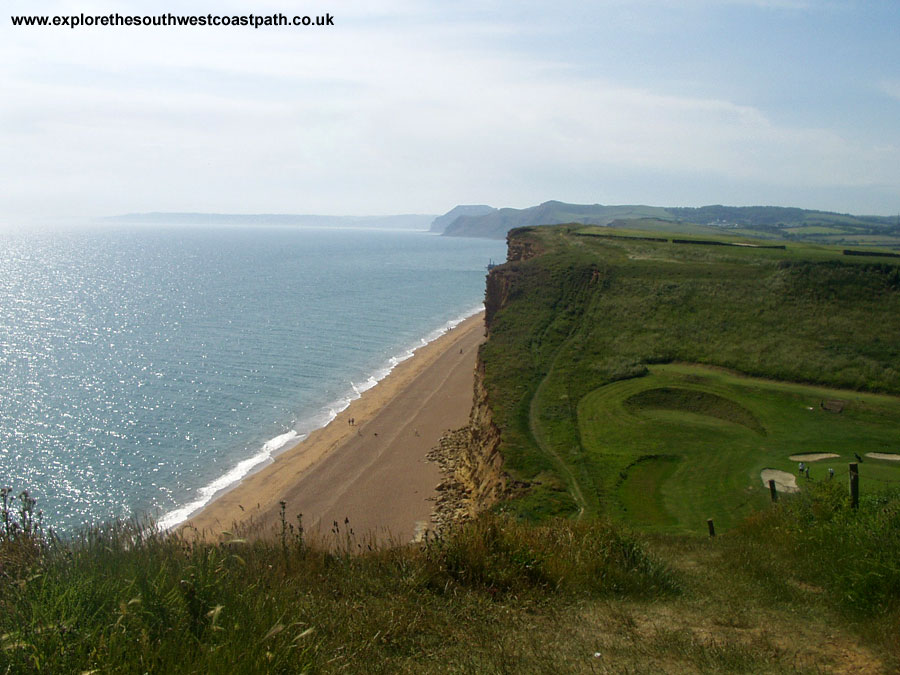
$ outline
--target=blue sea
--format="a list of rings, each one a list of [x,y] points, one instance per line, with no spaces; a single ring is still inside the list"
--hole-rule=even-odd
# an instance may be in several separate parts
[[[442,237],[419,231],[248,227],[192,228],[174,227],[112,227],[54,232],[0,233],[0,485],[35,495],[46,524],[63,534],[118,518],[150,516],[164,526],[172,526],[294,442],[324,424],[415,350],[482,307],[486,263],[505,258],[504,242]]]

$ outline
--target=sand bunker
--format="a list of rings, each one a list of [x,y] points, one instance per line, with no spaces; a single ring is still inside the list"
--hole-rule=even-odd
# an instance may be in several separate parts
[[[864,456],[875,459],[879,459],[891,461],[900,461],[900,454],[895,453],[891,453],[869,452]]]
[[[812,462],[824,459],[840,458],[840,455],[833,453],[809,453],[805,454],[790,455],[789,459],[800,462]]]
[[[799,488],[796,483],[796,477],[792,474],[784,471],[771,469],[763,469],[760,475],[764,486],[768,488],[769,481],[774,479],[776,486],[776,491],[780,492],[789,493],[799,492]]]

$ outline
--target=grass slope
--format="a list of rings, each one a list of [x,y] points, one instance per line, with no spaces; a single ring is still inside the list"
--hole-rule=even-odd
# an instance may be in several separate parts
[[[652,366],[648,375],[603,386],[581,399],[578,412],[580,436],[593,465],[592,479],[604,484],[603,491],[613,497],[607,509],[639,526],[659,530],[705,531],[707,517],[723,527],[730,527],[754,509],[764,508],[769,495],[760,478],[761,469],[772,468],[797,474],[797,463],[788,456],[803,453],[835,453],[837,458],[811,463],[810,479],[798,478],[799,485],[828,480],[827,468],[833,467],[842,486],[846,481],[848,463],[868,452],[898,452],[900,435],[900,398],[812,387],[741,377],[707,368],[684,365]],[[860,480],[866,492],[880,492],[892,485],[900,488],[900,462],[866,459],[860,466]],[[827,411],[821,404],[835,400],[846,401],[840,413]]]
[[[295,527],[252,542],[228,532],[219,544],[197,544],[122,523],[83,532],[71,541],[44,536],[27,510],[3,509],[0,553],[0,671],[10,673],[556,673],[748,673],[895,672],[900,663],[897,636],[900,590],[900,491],[876,500],[866,496],[858,512],[849,509],[844,493],[819,484],[805,494],[761,511],[726,536],[717,538],[639,537],[600,518],[527,524],[489,515],[426,544],[371,551],[337,526],[329,549],[309,544]]]
[[[900,573],[895,564],[900,548],[900,493],[864,499],[859,511],[850,510],[842,493],[820,483],[805,494],[761,511],[730,534],[713,540],[679,537],[641,537],[600,518],[528,524],[490,515],[422,545],[370,550],[336,526],[329,548],[310,544],[295,527],[251,541],[227,532],[219,544],[197,544],[123,523],[89,530],[66,542],[42,534],[30,508],[4,503],[0,545],[0,670],[10,673],[304,673],[622,673],[749,673],[894,672],[900,663],[896,634],[900,621]]]
[[[334,672],[383,673],[408,672],[578,672],[590,664],[597,638],[575,624],[582,608],[618,598],[640,603],[660,600],[680,593],[677,576],[632,535],[604,522],[550,523],[535,528],[491,515],[423,545],[371,550],[336,525],[333,541],[311,546],[294,526],[254,542],[227,532],[219,545],[198,544],[124,523],[86,531],[73,541],[62,541],[40,534],[29,514],[20,520],[6,506],[5,493],[0,543],[0,672],[269,673]]]
[[[532,488],[505,508],[527,518],[583,513],[622,512],[616,498],[620,487],[603,472],[616,476],[641,454],[680,454],[670,450],[635,452],[630,441],[619,439],[626,449],[609,448],[598,454],[593,438],[587,441],[579,409],[588,394],[612,383],[646,374],[654,364],[688,363],[726,368],[746,376],[850,390],[832,397],[847,398],[854,392],[900,393],[900,267],[889,259],[844,256],[830,247],[788,244],[783,250],[673,242],[648,240],[652,232],[610,237],[608,228],[559,227],[521,229],[512,235],[512,246],[541,252],[538,256],[496,267],[489,280],[488,296],[503,296],[503,308],[490,314],[490,339],[484,347],[485,379],[508,471]],[[714,417],[697,415],[692,423],[704,441],[722,446],[743,443],[748,454],[756,436],[753,430]],[[727,481],[727,491],[740,493],[753,484],[746,469],[734,474],[731,461],[709,460],[706,472],[709,481]],[[673,473],[665,484],[687,473],[678,467],[638,468],[637,472]],[[763,425],[794,425],[793,421],[755,413]],[[677,411],[655,410],[657,419],[686,417]],[[778,428],[766,428],[768,438],[780,438]],[[752,411],[744,394],[735,403]],[[664,510],[684,527],[684,522],[668,508]],[[750,506],[758,498],[748,493],[744,498]],[[720,236],[722,243],[746,242]],[[824,436],[820,428],[809,442]]]

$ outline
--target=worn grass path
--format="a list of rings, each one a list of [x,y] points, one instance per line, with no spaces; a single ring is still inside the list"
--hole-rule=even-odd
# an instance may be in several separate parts
[[[571,468],[546,440],[546,436],[540,420],[540,406],[542,397],[548,381],[553,374],[556,363],[562,352],[562,346],[557,352],[549,370],[536,389],[530,403],[529,410],[529,428],[535,442],[542,451],[551,458],[554,464],[565,478],[571,494],[578,508],[577,519],[581,519],[585,514],[588,504],[577,478]]]

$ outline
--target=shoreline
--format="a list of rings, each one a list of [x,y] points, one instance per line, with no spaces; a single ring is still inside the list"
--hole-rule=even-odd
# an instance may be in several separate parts
[[[464,322],[484,312],[482,304],[429,332],[415,344],[390,357],[358,384],[351,379],[347,394],[303,418],[290,429],[263,442],[255,454],[238,462],[232,468],[198,489],[199,498],[161,514],[156,521],[156,527],[163,532],[173,531],[179,528],[226,493],[234,489],[251,476],[269,466],[283,453],[290,450],[314,433],[330,424],[341,413],[368,391],[384,380],[401,364],[415,356],[420,350],[446,335]],[[327,421],[312,422],[323,418]]]
[[[258,537],[280,522],[280,502],[285,500],[287,520],[293,523],[302,512],[304,528],[321,532],[347,520],[356,531],[379,540],[407,541],[431,526],[431,516],[441,476],[438,466],[425,458],[446,431],[466,425],[471,407],[477,349],[484,337],[483,309],[459,321],[427,343],[426,339],[383,377],[353,400],[327,423],[276,455],[262,468],[252,471],[189,516],[169,528],[200,539],[213,540],[238,525],[253,529]]]

